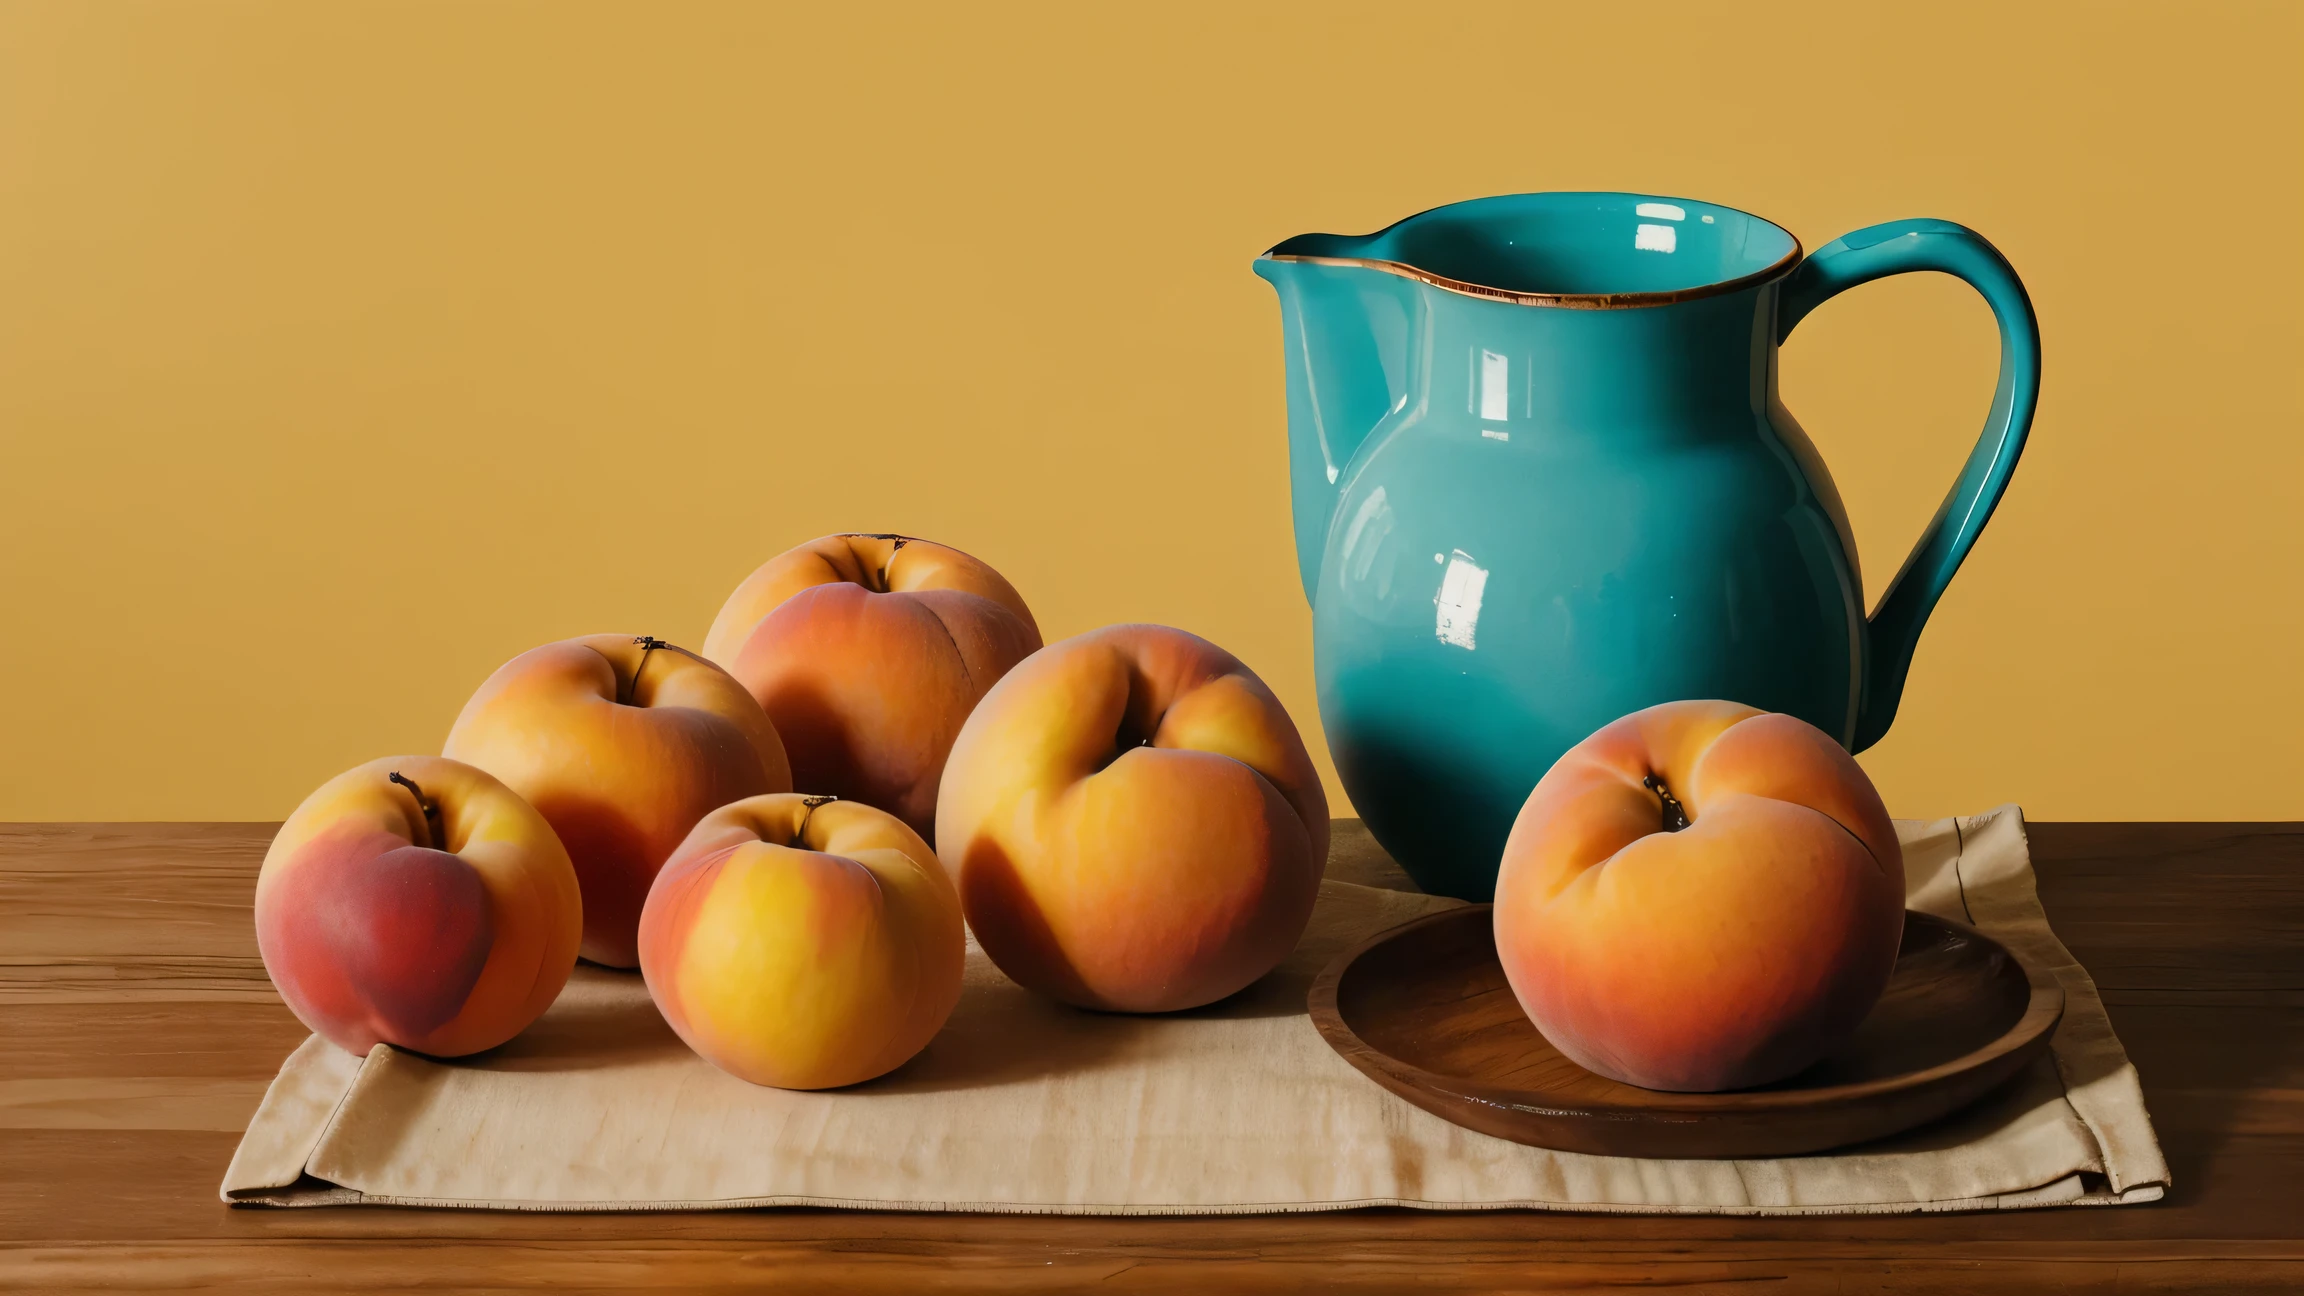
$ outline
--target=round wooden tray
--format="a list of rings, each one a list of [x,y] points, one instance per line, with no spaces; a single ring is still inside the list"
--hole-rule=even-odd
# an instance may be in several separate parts
[[[1884,996],[1850,1041],[1829,1057],[1788,1080],[1762,1088],[1720,1093],[1667,1093],[1615,1082],[1585,1070],[1558,1053],[1530,1023],[1510,991],[1495,951],[1488,904],[1436,913],[1377,934],[1338,958],[1316,980],[1310,994],[1310,1017],[1331,1046],[1366,1075],[1412,1103],[1465,1127],[1520,1143],[1585,1153],[1661,1158],[1754,1158],[1811,1153],[1887,1136],[1947,1114],[2008,1080],[2045,1049],[2063,1010],[2063,993],[2052,977],[1972,928],[1908,911],[1898,960]]]

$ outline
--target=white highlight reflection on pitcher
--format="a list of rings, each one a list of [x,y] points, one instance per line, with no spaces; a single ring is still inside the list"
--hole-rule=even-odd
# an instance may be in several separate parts
[[[1635,249],[1669,253],[1676,251],[1676,230],[1673,226],[1642,223],[1636,227]]]
[[[1475,648],[1477,622],[1489,572],[1478,565],[1471,556],[1460,550],[1453,550],[1434,601],[1437,607],[1436,636],[1443,643],[1471,650]]]

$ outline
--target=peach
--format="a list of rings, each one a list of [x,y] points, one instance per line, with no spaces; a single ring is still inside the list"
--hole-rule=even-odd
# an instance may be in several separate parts
[[[583,958],[612,967],[635,967],[638,917],[656,872],[697,822],[713,809],[747,796],[791,790],[790,771],[776,730],[747,691],[724,671],[700,657],[649,636],[595,635],[549,644],[522,654],[497,670],[468,701],[449,734],[443,754],[489,771],[536,807],[565,843],[583,890]]]
[[[1656,1090],[1710,1091],[1766,1084],[1805,1069],[1847,1037],[1876,1002],[1893,968],[1901,938],[1905,893],[1900,845],[1880,796],[1853,758],[1825,733],[1798,719],[1724,701],[1685,701],[1652,707],[1610,723],[1564,754],[1534,789],[1515,821],[1502,857],[1493,918],[1498,954],[1517,1000],[1549,1041],[1569,1058],[1600,1075]]]
[[[706,639],[703,652],[745,684],[773,720],[790,754],[796,787],[884,808],[933,841],[937,788],[952,742],[979,699],[1011,666],[1042,646],[1036,622],[1016,590],[992,568],[955,548],[885,533],[821,537],[768,561],[742,583],[723,606]]]
[[[860,1083],[896,1068],[917,1054],[947,1021],[961,992],[965,937],[957,894],[935,854],[902,820],[870,807],[825,797],[786,794],[751,797],[705,816],[658,874],[640,921],[639,958],[649,992],[676,1032],[714,1066],[753,1083],[792,1089],[820,1089]]]
[[[956,875],[967,922],[985,952],[1012,980],[1083,1008],[1139,1012],[1180,1010],[1225,998],[1265,974],[1293,949],[1307,923],[1325,864],[1329,827],[1325,795],[1294,723],[1267,687],[1241,662],[1213,644],[1178,629],[1118,624],[1062,641],[1029,657],[992,688],[961,730],[945,770],[937,818],[939,853]]]
[[[276,835],[260,868],[253,911],[264,966],[290,1008],[309,1029],[352,1053],[365,1055],[378,1042],[437,1056],[460,1056],[497,1046],[522,1031],[552,1003],[572,971],[582,926],[580,892],[566,850],[541,815],[502,783],[475,767],[438,757],[404,756],[370,762],[332,779],[305,799]]]

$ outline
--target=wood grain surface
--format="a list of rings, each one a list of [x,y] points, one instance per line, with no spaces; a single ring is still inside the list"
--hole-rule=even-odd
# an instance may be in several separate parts
[[[546,1215],[358,1208],[285,1211],[223,1207],[216,1189],[241,1129],[283,1056],[305,1035],[265,982],[249,924],[253,877],[272,825],[127,824],[0,826],[0,1291],[164,1290],[260,1293],[417,1288],[442,1291],[1172,1291],[1580,1291],[1660,1287],[1689,1292],[2304,1292],[2304,825],[2036,824],[2029,829],[2044,905],[2060,935],[2095,976],[2143,1084],[2176,1181],[2160,1205],[1937,1216],[1756,1218],[1384,1211],[1231,1218],[1055,1218],[786,1210],[668,1215]],[[1354,824],[1340,824],[1333,877],[1406,885]]]
[[[2064,993],[2046,969],[2027,966],[2000,943],[1971,928],[1923,913],[1907,913],[1896,967],[1883,994],[1851,1038],[1815,1065],[1775,1085],[1722,1093],[1662,1093],[1607,1079],[1566,1058],[1534,1027],[1511,991],[1492,936],[1493,906],[1477,905],[1431,914],[1370,937],[1332,963],[1310,987],[1309,1016],[1328,1043],[1361,1072],[1404,1099],[1455,1123],[1522,1144],[1613,1156],[1759,1158],[1796,1156],[1890,1136],[1966,1105],[2010,1078],[2045,1050],[2064,1007]]]

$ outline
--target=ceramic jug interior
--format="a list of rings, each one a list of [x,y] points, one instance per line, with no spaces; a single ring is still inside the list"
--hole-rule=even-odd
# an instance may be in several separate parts
[[[1320,711],[1346,791],[1379,840],[1427,890],[1485,900],[1518,806],[1559,754],[1603,724],[1647,705],[1682,698],[1728,698],[1802,717],[1858,750],[1888,727],[1921,624],[1998,498],[2027,430],[2038,379],[2037,334],[2020,282],[1982,238],[1949,222],[1907,221],[1846,236],[1804,262],[1796,239],[1768,221],[1713,204],[1629,194],[1537,194],[1459,202],[1366,236],[1305,235],[1280,244],[1255,264],[1280,293],[1286,351],[1292,490],[1300,573],[1313,607]],[[1914,556],[1868,620],[1849,525],[1828,472],[1777,394],[1777,345],[1801,316],[1834,292],[1886,273],[1943,269],[1980,287],[2002,323],[2003,374],[1983,439]]]

